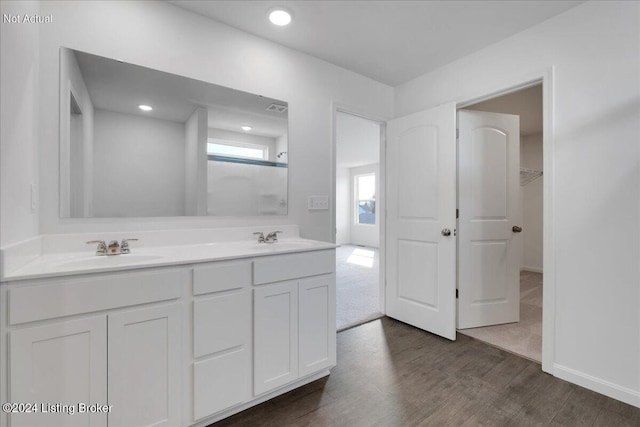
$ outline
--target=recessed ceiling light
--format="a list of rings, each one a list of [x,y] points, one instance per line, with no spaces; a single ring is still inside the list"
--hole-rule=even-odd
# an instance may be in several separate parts
[[[153,108],[151,106],[145,105],[139,105],[139,109],[140,109],[144,111],[151,111]]]
[[[271,23],[278,26],[285,26],[289,24],[292,19],[292,15],[290,11],[285,8],[280,7],[269,10],[268,17]]]
[[[248,131],[252,130],[252,127],[247,125],[245,125],[240,128],[244,131]]]

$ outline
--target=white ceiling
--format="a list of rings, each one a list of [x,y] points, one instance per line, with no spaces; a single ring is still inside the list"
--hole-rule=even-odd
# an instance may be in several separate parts
[[[269,137],[279,137],[287,132],[287,112],[279,113],[265,110],[272,103],[287,105],[285,102],[192,79],[78,51],[74,51],[92,102],[95,108],[118,112],[183,123],[187,120],[196,108],[201,107],[208,109],[208,127],[238,132],[243,124],[252,126],[251,134]],[[137,108],[141,103],[154,107],[152,112],[142,112]]]
[[[375,122],[352,115],[339,112],[336,115],[336,163],[337,167],[345,167],[349,168],[379,163],[380,141],[380,125]]]
[[[272,41],[306,53],[392,86],[398,85],[526,29],[563,12],[583,2],[562,0],[546,1],[288,1],[213,1],[169,0],[175,5]],[[273,6],[285,6],[293,12],[293,21],[288,27],[276,27],[268,22],[267,13]]]
[[[508,94],[466,107],[466,109],[489,112],[512,114],[520,116],[520,135],[525,136],[542,133],[543,129],[543,103],[542,85],[537,85],[519,91]]]

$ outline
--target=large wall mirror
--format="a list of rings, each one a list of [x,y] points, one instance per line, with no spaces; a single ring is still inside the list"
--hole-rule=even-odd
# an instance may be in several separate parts
[[[62,47],[60,53],[60,215],[67,218],[193,216],[200,215],[241,216],[286,215],[287,209],[288,103],[281,101]]]

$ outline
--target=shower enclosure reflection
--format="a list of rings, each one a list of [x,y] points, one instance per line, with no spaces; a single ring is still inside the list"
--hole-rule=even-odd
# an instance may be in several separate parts
[[[75,218],[106,217],[147,217],[213,215],[236,216],[287,215],[287,194],[288,106],[285,102],[62,47],[60,53],[60,216]]]

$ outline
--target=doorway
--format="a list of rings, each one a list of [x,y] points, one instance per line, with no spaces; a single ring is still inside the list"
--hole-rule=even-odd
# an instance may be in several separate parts
[[[337,110],[335,114],[335,200],[336,242],[339,246],[336,251],[336,322],[338,331],[362,324],[382,316],[380,306],[380,232],[382,220],[379,214],[379,208],[381,189],[380,160],[381,144],[381,123],[363,117]]]
[[[454,341],[457,333],[457,217],[457,186],[456,111],[479,102],[542,84],[543,153],[544,176],[542,181],[544,206],[543,249],[544,263],[542,333],[542,371],[554,374],[555,357],[555,260],[554,193],[554,88],[553,67],[523,76],[521,80],[503,83],[462,99],[438,105],[391,120],[386,123],[385,187],[386,191],[384,245],[384,312],[387,316]]]
[[[511,255],[518,257],[517,263],[518,271],[515,285],[518,293],[515,319],[487,321],[477,327],[468,328],[458,323],[459,332],[516,354],[541,363],[542,359],[543,260],[543,100],[542,83],[464,107],[461,111],[481,112],[492,114],[514,115],[519,117],[519,137],[513,150],[519,150],[518,163],[519,173],[517,177],[519,220],[522,237],[521,246],[510,248]],[[482,287],[482,278],[465,276],[465,265],[459,265],[458,281],[470,280],[471,286]],[[458,311],[458,322],[470,307],[459,300]],[[459,249],[467,242],[463,238],[458,241]],[[487,307],[490,318],[493,311],[493,307]],[[459,228],[464,230],[464,224],[460,224]],[[487,294],[486,290],[479,290]]]

